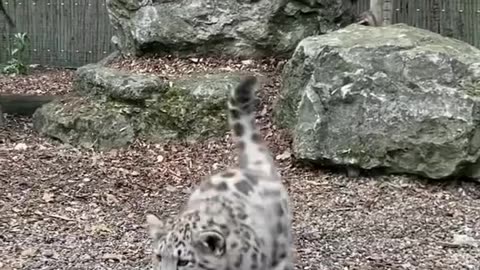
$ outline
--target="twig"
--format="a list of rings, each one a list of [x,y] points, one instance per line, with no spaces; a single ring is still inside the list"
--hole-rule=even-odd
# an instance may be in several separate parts
[[[75,220],[64,216],[53,214],[45,214],[48,216],[55,218],[61,219],[67,221],[75,221]]]

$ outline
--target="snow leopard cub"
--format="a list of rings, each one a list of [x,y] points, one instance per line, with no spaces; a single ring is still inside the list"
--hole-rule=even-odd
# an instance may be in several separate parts
[[[223,270],[293,270],[293,249],[290,212],[288,195],[269,151],[266,147],[255,124],[254,113],[256,78],[251,75],[242,80],[238,86],[233,89],[228,104],[229,122],[240,151],[239,166],[211,176],[203,181],[199,187],[192,193],[185,207],[177,217],[163,221],[151,214],[146,215],[153,244],[153,268],[157,270],[192,269]]]

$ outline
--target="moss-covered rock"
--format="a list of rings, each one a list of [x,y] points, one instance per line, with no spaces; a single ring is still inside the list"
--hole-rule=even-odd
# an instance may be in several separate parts
[[[104,76],[106,70],[102,67],[91,69],[88,76],[79,75],[77,79],[77,85],[82,85],[84,96],[66,98],[47,104],[38,110],[34,116],[35,128],[41,133],[75,145],[105,149],[120,147],[130,144],[137,138],[155,141],[182,140],[199,140],[212,137],[223,136],[228,129],[228,123],[226,113],[226,102],[229,91],[239,83],[243,73],[199,74],[179,79],[169,83],[159,83],[161,90],[144,92],[139,86],[134,92],[135,102],[131,102],[133,98],[125,98],[127,91],[122,90],[133,88],[127,85],[113,83],[108,80],[119,81],[116,77]],[[105,87],[89,91],[86,87],[92,78],[102,78],[102,86],[107,85],[109,90],[105,92]],[[110,93],[120,93],[124,93],[113,98]],[[136,75],[138,80],[142,81],[141,75]],[[94,73],[97,69],[100,75]]]
[[[199,74],[186,78],[174,81],[171,86],[164,94],[156,95],[149,99],[145,100],[147,125],[142,134],[152,139],[159,136],[162,140],[168,137],[190,139],[196,139],[224,135],[228,128],[226,112],[226,106],[227,96],[230,90],[238,84],[243,74],[239,73],[225,73],[221,74]]]
[[[45,105],[38,109],[33,116],[35,129],[42,134],[52,137],[64,142],[83,147],[106,149],[124,146],[133,142],[136,136],[138,127],[136,119],[141,115],[138,109],[127,104],[113,101],[106,102],[87,97],[71,97],[69,98],[59,99]]]
[[[298,159],[322,164],[359,167],[365,169],[383,168],[391,172],[418,174],[435,179],[456,175],[479,176],[477,162],[480,156],[480,104],[479,93],[480,69],[480,50],[463,42],[438,35],[429,31],[399,24],[386,27],[369,27],[353,25],[341,30],[324,35],[304,39],[299,45],[283,71],[283,85],[280,99],[275,108],[275,120],[282,126],[291,128],[293,132],[293,152]]]

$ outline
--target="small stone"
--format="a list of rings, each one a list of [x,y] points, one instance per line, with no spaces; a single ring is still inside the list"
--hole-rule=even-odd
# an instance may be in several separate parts
[[[35,254],[37,250],[38,249],[32,248],[28,248],[24,250],[21,253],[22,256],[29,257],[33,257]]]
[[[248,66],[253,64],[255,62],[253,60],[247,59],[249,60],[245,60],[241,61],[242,64]]]
[[[24,143],[19,143],[15,145],[14,149],[16,150],[23,151],[21,150],[25,150],[29,147]]]
[[[49,202],[55,201],[54,200],[54,195],[53,193],[45,192],[42,197],[43,200],[48,203]]]
[[[276,156],[276,160],[285,160],[289,158],[290,158],[291,154],[291,153],[288,149],[283,152],[283,153]]]
[[[43,256],[48,257],[53,257],[54,255],[54,251],[50,250],[44,250],[43,252]]]
[[[88,254],[84,254],[79,257],[81,261],[85,261],[83,262],[91,260],[93,258]]]

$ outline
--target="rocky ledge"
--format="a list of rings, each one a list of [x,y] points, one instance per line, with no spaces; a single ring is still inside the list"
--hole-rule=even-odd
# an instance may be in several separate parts
[[[95,64],[91,64],[79,68],[74,79],[74,95],[58,99],[43,106],[34,113],[34,126],[42,134],[58,139],[63,142],[90,148],[109,149],[128,145],[138,138],[154,141],[161,141],[182,139],[189,140],[198,140],[218,136],[223,136],[228,129],[225,109],[227,94],[239,81],[247,73],[241,72],[234,72],[210,74],[198,73],[172,80],[168,80],[152,74],[135,74],[126,71]]]

